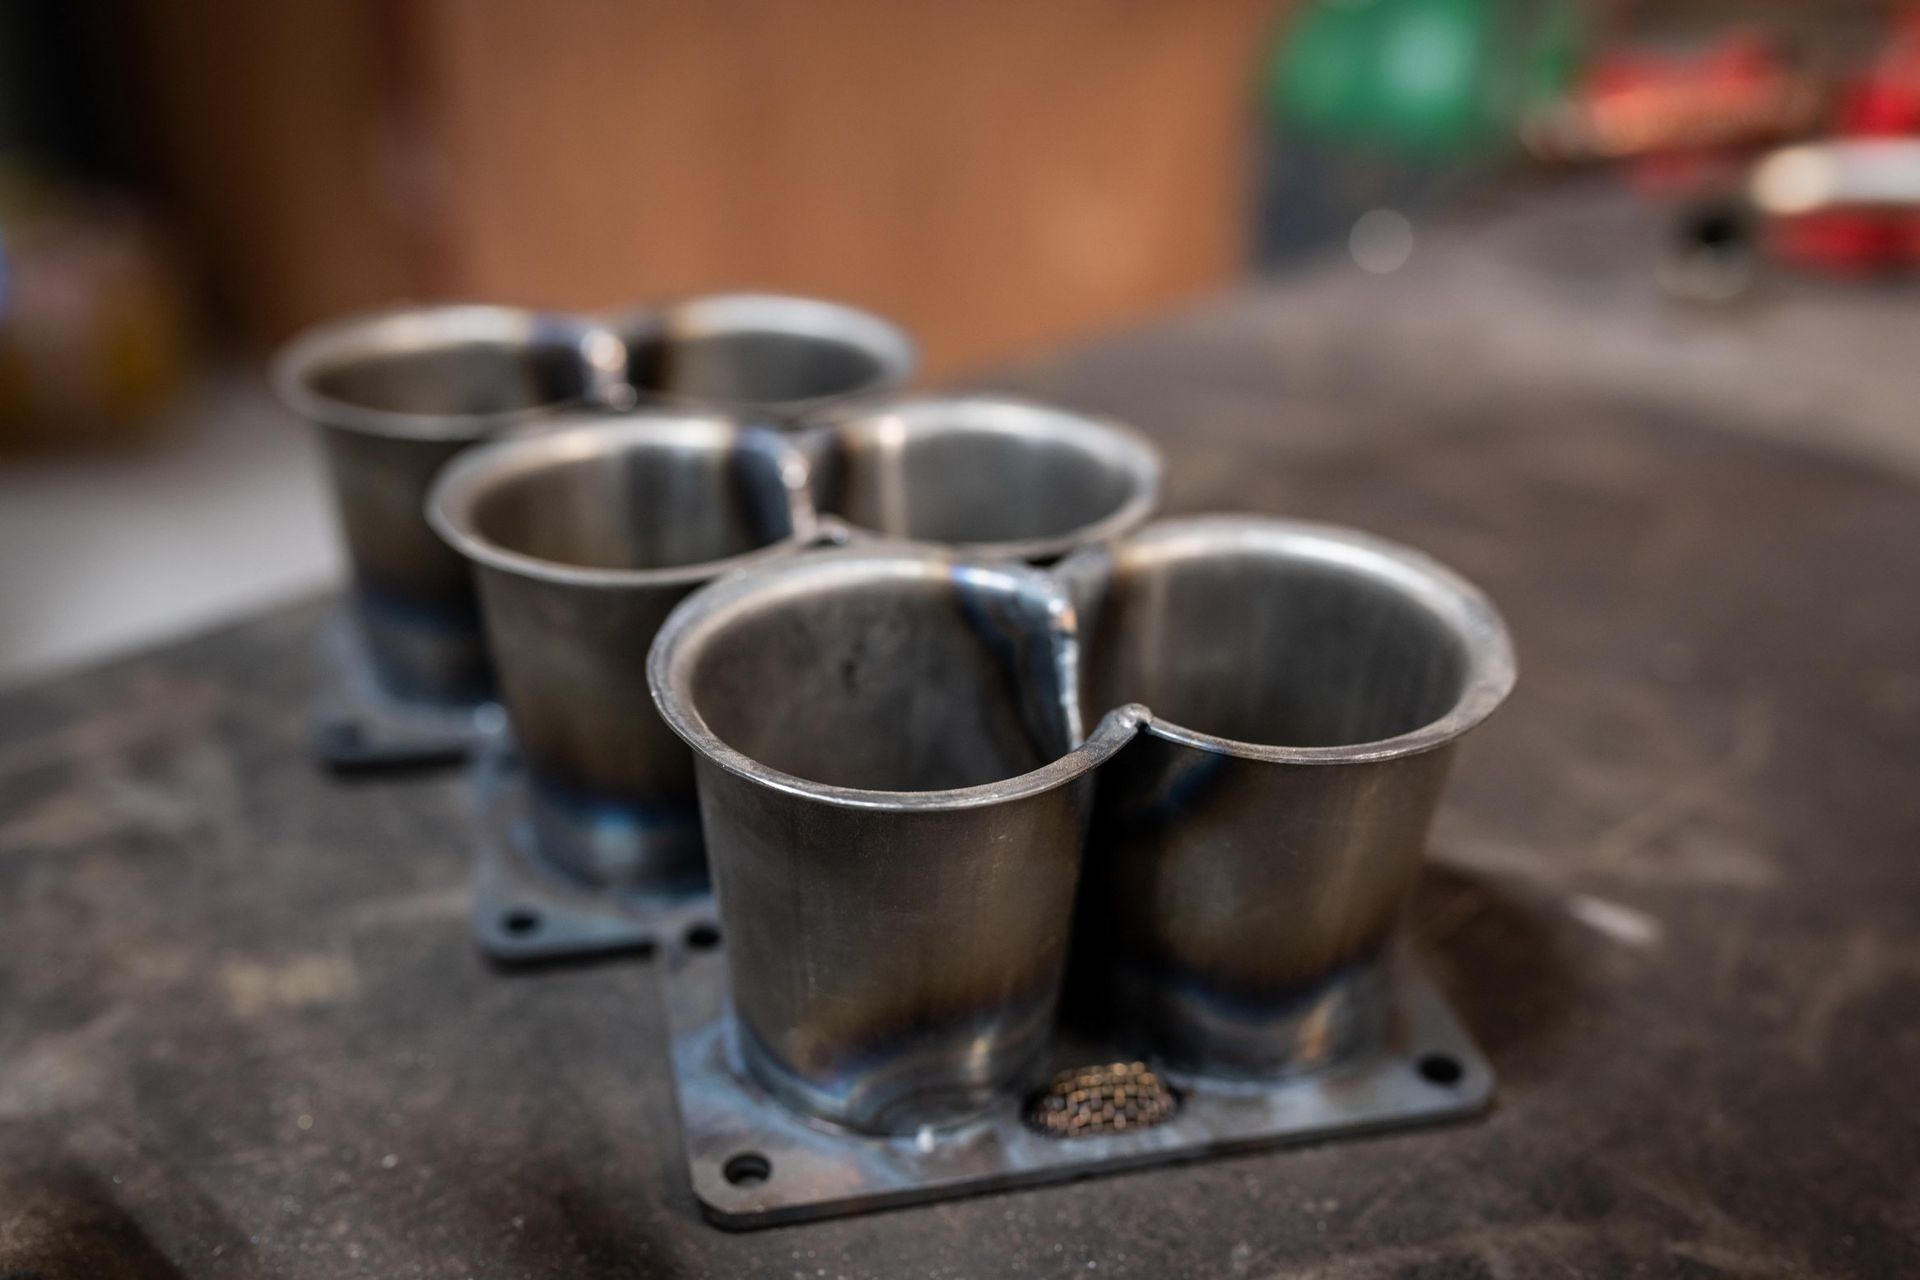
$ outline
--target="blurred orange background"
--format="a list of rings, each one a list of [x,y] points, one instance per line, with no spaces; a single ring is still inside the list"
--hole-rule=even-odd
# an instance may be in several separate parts
[[[211,281],[249,338],[267,343],[319,318],[404,297],[463,297],[583,309],[715,288],[756,287],[836,297],[893,315],[919,334],[934,377],[1160,311],[1238,274],[1246,256],[1251,80],[1276,8],[1268,1],[975,0],[942,5],[879,0],[729,0],[697,4],[611,0],[352,0],[265,5],[254,0],[150,0],[142,8],[168,165]]]

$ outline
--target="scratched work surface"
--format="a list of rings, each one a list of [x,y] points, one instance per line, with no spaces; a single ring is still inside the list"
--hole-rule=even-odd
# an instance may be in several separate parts
[[[1413,915],[1419,941],[1502,1075],[1499,1105],[1484,1121],[734,1236],[703,1225],[683,1177],[653,973],[641,962],[503,976],[479,962],[462,919],[466,796],[455,773],[331,780],[301,755],[315,608],[299,609],[0,699],[0,1274],[9,1277],[1189,1276],[1920,1275],[1920,495],[1911,461],[1920,449],[1920,294],[1784,283],[1732,313],[1670,310],[1645,284],[1646,227],[1618,203],[1580,193],[1498,211],[1426,244],[1402,274],[1378,281],[1332,267],[1007,376],[1004,385],[1129,417],[1167,445],[1173,510],[1233,508],[1342,520],[1420,544],[1481,582],[1506,609],[1522,658],[1520,691],[1463,753]]]

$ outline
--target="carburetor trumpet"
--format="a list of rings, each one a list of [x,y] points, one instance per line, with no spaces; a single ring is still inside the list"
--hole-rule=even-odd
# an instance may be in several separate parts
[[[1203,1152],[1463,1114],[1489,1097],[1492,1073],[1395,941],[1455,744],[1504,700],[1516,673],[1505,625],[1480,591],[1420,553],[1350,530],[1280,520],[1215,517],[1168,521],[1074,553],[1048,572],[911,545],[874,544],[805,554],[722,580],[674,610],[651,649],[648,675],[664,721],[692,747],[725,953],[676,951],[668,984],[684,1130],[696,1191],[717,1221],[745,1226]],[[1069,1084],[1058,1104],[1033,1089],[1062,1070]]]
[[[1126,428],[1050,407],[985,396],[884,401],[799,432],[780,432],[692,411],[650,410],[619,417],[575,418],[465,454],[443,472],[428,501],[431,524],[475,569],[509,729],[477,762],[481,800],[473,923],[482,948],[499,960],[526,960],[650,946],[710,915],[694,792],[694,756],[659,720],[638,662],[671,608],[701,584],[823,543],[871,544],[888,534],[949,538],[958,552],[998,560],[1046,558],[1138,525],[1158,501],[1159,457]],[[749,688],[753,697],[779,696],[776,680]]]
[[[274,361],[272,380],[282,403],[319,429],[353,576],[352,612],[331,631],[314,745],[320,760],[341,767],[462,758],[488,739],[499,718],[475,588],[462,558],[435,538],[421,514],[432,480],[454,457],[475,445],[577,423],[583,413],[619,413],[640,404],[677,414],[706,413],[781,429],[898,389],[911,377],[917,358],[912,339],[885,319],[838,303],[775,295],[715,295],[628,310],[603,319],[494,306],[439,305],[368,314],[317,327],[294,338]]]

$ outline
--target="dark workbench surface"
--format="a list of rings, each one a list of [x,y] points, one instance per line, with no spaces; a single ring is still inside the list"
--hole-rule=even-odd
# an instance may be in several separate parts
[[[1581,193],[1533,201],[1421,245],[1412,267],[1383,280],[1332,267],[1010,375],[999,384],[1132,419],[1167,447],[1171,510],[1246,509],[1349,522],[1421,545],[1483,584],[1508,613],[1522,660],[1517,696],[1464,750],[1414,912],[1418,938],[1503,1077],[1497,1107],[1484,1121],[734,1236],[704,1225],[683,1179],[653,971],[638,961],[503,976],[480,963],[463,918],[467,795],[454,771],[343,780],[317,772],[303,754],[314,606],[0,698],[0,1275],[11,1277],[1179,1276],[1920,1275],[1920,490],[1898,472],[1920,453],[1920,293],[1783,282],[1731,312],[1664,307],[1647,283],[1645,223],[1619,203]]]

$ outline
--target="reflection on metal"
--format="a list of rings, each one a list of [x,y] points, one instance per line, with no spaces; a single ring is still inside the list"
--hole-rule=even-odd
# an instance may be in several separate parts
[[[421,511],[432,478],[450,459],[471,446],[509,431],[534,427],[564,408],[613,404],[622,394],[622,350],[614,334],[585,320],[498,307],[439,306],[361,316],[307,331],[287,346],[273,363],[274,388],[288,407],[319,429],[352,573],[353,609],[363,661],[394,716],[365,713],[342,721],[318,742],[324,759],[343,760],[331,744],[359,734],[350,763],[365,764],[445,757],[458,739],[392,732],[390,721],[417,705],[425,718],[455,724],[447,708],[474,708],[491,697],[491,676],[472,584],[466,566],[429,531]]]
[[[759,1082],[793,1107],[864,1132],[906,1133],[968,1119],[1012,1089],[1024,1091],[1047,1040],[1062,973],[1093,769],[1131,736],[1131,722],[1116,714],[1083,743],[1071,691],[1070,613],[1043,573],[1018,565],[966,565],[927,548],[818,553],[720,582],[674,613],[649,662],[665,720],[695,748],[703,822],[726,936],[743,1057]]]
[[[627,352],[625,377],[639,405],[717,411],[774,426],[794,426],[823,413],[896,391],[912,377],[918,361],[916,346],[904,331],[881,317],[853,307],[812,298],[759,294],[721,294],[632,309],[607,317],[606,323],[619,334]]]
[[[702,582],[788,554],[808,542],[869,538],[865,531],[815,520],[812,497],[821,473],[808,465],[801,447],[833,459],[836,484],[888,490],[890,506],[918,536],[951,535],[995,556],[1050,556],[1138,524],[1158,497],[1158,455],[1123,428],[1016,401],[927,399],[884,410],[885,430],[866,417],[799,436],[735,425],[719,415],[663,411],[551,421],[545,430],[468,451],[446,469],[430,496],[430,521],[475,566],[507,716],[525,762],[524,801],[535,856],[585,889],[673,896],[705,889],[706,876],[689,749],[660,723],[645,684],[642,658],[667,613]],[[510,938],[515,954],[572,944],[542,929]],[[746,687],[758,701],[787,688],[776,676]],[[481,941],[491,950],[502,940],[482,916]],[[1032,500],[1041,503],[1037,516],[1017,513]],[[846,503],[848,514],[866,516],[858,501]]]
[[[720,411],[781,426],[899,388],[917,364],[913,343],[897,326],[863,311],[813,299],[764,295],[721,295],[625,313],[609,326],[585,317],[468,305],[417,307],[354,317],[308,330],[289,343],[273,362],[272,381],[284,404],[319,429],[353,577],[354,668],[333,671],[315,747],[323,761],[352,766],[459,758],[475,745],[462,718],[492,697],[493,677],[473,583],[465,563],[429,532],[421,512],[434,477],[458,455],[481,442],[544,428],[571,410],[625,410],[636,403]]]
[[[1374,537],[1322,525],[1222,516],[1162,522],[1109,548],[1089,548],[1057,571],[1076,603],[1084,642],[1080,694],[1088,709],[1142,703],[1153,712],[1136,737],[1100,771],[1076,928],[1076,1009],[1089,1008],[1164,1064],[1225,1076],[1270,1077],[1314,1069],[1365,1052],[1380,1039],[1388,1012],[1381,962],[1424,855],[1425,837],[1458,740],[1504,700],[1516,676],[1510,642],[1497,614],[1481,592],[1426,556]]]
[[[1515,673],[1504,625],[1480,592],[1423,555],[1362,534],[1288,521],[1226,517],[1168,522],[1070,556],[1050,573],[903,544],[863,544],[796,557],[718,582],[674,610],[649,655],[649,677],[664,720],[693,747],[728,968],[686,956],[673,972],[677,1071],[697,1189],[717,1219],[742,1226],[1257,1143],[1458,1114],[1484,1102],[1492,1078],[1440,1004],[1396,957],[1396,921],[1415,876],[1454,744],[1504,699]],[[1109,1124],[1113,1135],[1059,1144],[1028,1128],[1023,1117],[1046,1073],[1100,1059],[1122,1067],[1079,1093],[1083,1126]],[[1126,1065],[1139,1057],[1180,1092],[1177,1111],[1149,1092]]]
[[[682,1137],[694,1192],[710,1221],[730,1229],[755,1228],[1184,1161],[1207,1156],[1459,1119],[1479,1113],[1493,1096],[1492,1070],[1431,984],[1411,967],[1395,970],[1393,1034],[1374,1054],[1323,1072],[1260,1086],[1198,1078],[1177,1080],[1181,1104],[1172,1116],[1153,1126],[1062,1141],[1036,1131],[1026,1120],[1026,1095],[1008,1092],[969,1124],[886,1137],[830,1127],[793,1109],[766,1089],[742,1061],[735,1022],[726,1015],[727,968],[721,954],[675,944],[668,949],[667,1000]],[[1062,1068],[1102,1056],[1099,1046],[1064,1043],[1050,1064]]]
[[[841,416],[797,438],[809,458],[815,506],[859,534],[939,544],[962,556],[1047,563],[1080,546],[1124,535],[1145,521],[1159,504],[1161,461],[1154,446],[1126,426],[1056,408],[1002,397],[944,396],[897,400]]]
[[[713,416],[654,413],[580,421],[471,450],[446,470],[432,489],[428,513],[433,528],[474,565],[508,724],[526,774],[520,786],[532,854],[548,871],[586,891],[675,900],[706,888],[690,752],[659,720],[646,684],[643,658],[661,622],[686,595],[721,574],[792,553],[817,536],[800,457],[780,434]],[[516,952],[577,949],[556,930],[521,930],[511,941]],[[493,951],[500,938],[483,917],[480,938]]]
[[[543,858],[536,843],[525,776],[504,733],[491,734],[474,754],[475,845],[470,912],[474,937],[487,957],[507,965],[624,953],[648,954],[691,932],[697,937],[717,936],[710,894],[704,889],[650,892],[645,888],[617,891],[586,885]]]

